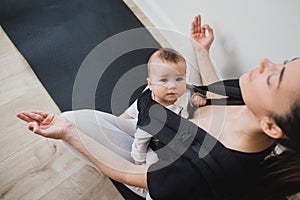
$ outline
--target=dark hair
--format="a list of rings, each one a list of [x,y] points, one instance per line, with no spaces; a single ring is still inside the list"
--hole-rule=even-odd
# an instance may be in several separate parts
[[[266,158],[262,163],[263,170],[262,179],[257,187],[255,193],[256,199],[273,200],[286,199],[287,196],[293,195],[300,191],[300,104],[298,100],[291,108],[290,112],[284,116],[273,115],[273,118],[277,124],[282,130],[286,137],[286,138],[278,140],[278,144],[284,147],[283,153],[279,153],[274,150],[273,154]]]

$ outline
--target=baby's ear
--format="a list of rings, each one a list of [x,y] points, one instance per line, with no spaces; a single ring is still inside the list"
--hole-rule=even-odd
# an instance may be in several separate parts
[[[260,126],[261,124],[261,127],[264,132],[265,133],[270,137],[276,139],[278,139],[283,137],[283,133],[281,129],[275,122],[272,118],[268,117],[264,117],[261,121]]]
[[[148,87],[152,92],[152,83],[150,78],[149,77],[145,80],[147,80]]]

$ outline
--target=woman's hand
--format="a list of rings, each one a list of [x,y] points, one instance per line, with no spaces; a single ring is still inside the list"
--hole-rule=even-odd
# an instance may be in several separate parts
[[[54,114],[47,113],[40,111],[24,111],[26,112],[21,112],[16,114],[17,117],[22,120],[28,123],[28,129],[37,134],[48,138],[59,139],[64,139],[67,135],[68,130],[72,128],[73,128],[73,126],[69,121],[64,118]]]
[[[201,17],[200,15],[196,15],[191,25],[191,38],[193,42],[194,49],[197,51],[204,49],[205,50],[208,52],[209,52],[210,47],[214,39],[214,34],[212,29],[208,24],[201,26]]]
[[[136,165],[129,161],[121,157],[100,143],[89,137],[86,133],[82,132],[74,126],[66,119],[60,116],[39,111],[31,111],[27,112],[22,112],[15,114],[18,118],[28,123],[28,128],[35,133],[48,138],[58,139],[62,139],[74,148],[89,160],[104,174],[113,179],[119,182],[134,186],[140,187],[147,188],[147,165]],[[89,151],[83,143],[82,139],[88,142],[89,146]],[[96,150],[98,151],[90,153],[90,147],[92,150]],[[97,154],[97,157],[94,156]]]

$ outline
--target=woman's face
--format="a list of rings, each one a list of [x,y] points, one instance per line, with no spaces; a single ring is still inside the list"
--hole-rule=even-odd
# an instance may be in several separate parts
[[[271,113],[282,115],[286,114],[295,101],[295,100],[300,98],[300,59],[294,60],[285,64],[276,64],[266,59],[265,59],[260,63],[260,67],[257,68],[243,75],[240,79],[240,84],[243,98],[246,104],[249,108],[256,116],[260,118],[268,115]]]

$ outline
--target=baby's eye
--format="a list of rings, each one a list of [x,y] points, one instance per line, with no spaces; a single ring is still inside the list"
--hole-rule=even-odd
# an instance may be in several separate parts
[[[159,80],[162,82],[168,82],[168,79],[164,78]]]
[[[177,76],[176,81],[183,81],[185,79],[182,77],[178,77]]]

